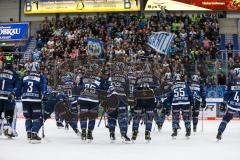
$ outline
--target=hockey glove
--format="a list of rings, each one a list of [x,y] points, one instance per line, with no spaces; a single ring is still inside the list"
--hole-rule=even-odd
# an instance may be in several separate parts
[[[157,106],[156,108],[160,110],[162,107],[163,109],[163,105],[161,101],[158,101]]]
[[[170,115],[170,110],[171,112],[170,108],[163,108],[162,111],[162,113],[168,116]]]
[[[11,101],[13,101],[15,98],[15,94],[16,93],[12,92],[8,95],[8,100]]]
[[[223,112],[225,112],[227,108],[226,109],[226,104],[225,103],[221,103],[219,107],[220,107],[220,111]]]
[[[206,101],[203,101],[201,104],[201,108],[204,109],[206,106]]]
[[[48,98],[46,94],[44,94],[42,98],[42,99],[43,102],[47,102],[48,100]]]

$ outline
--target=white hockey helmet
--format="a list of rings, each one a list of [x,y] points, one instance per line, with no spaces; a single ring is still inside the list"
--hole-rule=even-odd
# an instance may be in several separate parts
[[[171,72],[166,72],[164,76],[164,77],[166,80],[170,80],[172,75]]]
[[[192,76],[192,81],[194,82],[198,82],[199,80],[199,76],[195,74]]]

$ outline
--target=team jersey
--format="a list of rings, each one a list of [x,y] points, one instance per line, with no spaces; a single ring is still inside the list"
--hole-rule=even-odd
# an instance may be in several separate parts
[[[81,89],[80,96],[77,98],[80,100],[94,102],[98,103],[99,101],[99,97],[98,99],[99,94],[100,86],[101,79],[92,71],[88,71],[82,76],[78,85]]]
[[[12,70],[5,69],[0,72],[0,99],[8,99],[8,95],[12,93],[13,92],[17,94],[15,95],[18,95],[20,91],[20,81],[18,76],[16,72]]]
[[[109,86],[108,93],[110,94],[107,96],[116,95],[122,96],[126,97],[129,93],[129,88],[128,84],[129,85],[126,75],[124,75],[124,73],[120,71],[116,71],[112,73],[108,80]]]
[[[236,81],[232,81],[226,88],[224,95],[224,101],[227,105],[227,107],[233,110],[240,111],[240,81],[238,80],[234,80]]]
[[[155,92],[159,87],[158,79],[152,74],[150,73],[146,73],[144,72],[138,76],[136,80],[136,82],[134,88],[134,94],[137,99],[148,99],[155,98]]]
[[[174,83],[171,89],[170,97],[170,101],[171,105],[187,105],[191,104],[193,100],[191,91],[189,86],[188,83],[184,82],[177,82],[175,83]]]
[[[45,78],[40,74],[31,72],[32,73],[30,73],[23,77],[22,82],[22,101],[35,102],[41,102],[42,95],[45,94],[45,93],[47,89],[47,83]]]
[[[205,92],[202,85],[201,85],[197,83],[192,83],[190,86],[191,92],[192,90],[193,100],[197,100],[197,101],[201,102],[205,101]]]
[[[160,88],[160,94],[161,92],[160,99],[161,101],[165,107],[169,106],[169,100],[171,88],[173,84],[173,82],[171,81],[163,81],[165,82],[161,83]]]
[[[128,75],[129,89],[128,101],[129,103],[133,103],[134,101],[134,92],[133,94],[134,90],[134,86],[136,82],[136,75],[135,77],[134,73],[129,73]]]

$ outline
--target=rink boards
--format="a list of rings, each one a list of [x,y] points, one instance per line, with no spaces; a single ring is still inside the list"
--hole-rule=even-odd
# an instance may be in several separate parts
[[[203,116],[203,119],[208,120],[216,120],[221,119],[221,118],[223,114],[219,109],[219,104],[224,100],[221,98],[209,98],[205,99],[207,100],[206,108],[204,110],[202,115],[202,111],[200,111],[199,117],[201,120]],[[17,114],[19,118],[23,118],[23,114],[22,105],[21,101],[17,101],[16,103],[17,109]],[[50,116],[53,118],[54,118],[54,113]],[[171,116],[168,118],[171,119]],[[236,118],[234,119],[238,119],[240,118]]]

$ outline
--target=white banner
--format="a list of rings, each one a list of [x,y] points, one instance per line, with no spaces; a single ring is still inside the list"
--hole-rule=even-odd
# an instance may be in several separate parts
[[[165,32],[155,32],[149,37],[148,41],[148,45],[154,49],[158,52],[166,55],[170,45],[171,45],[171,44],[173,40],[175,35],[171,33]]]

